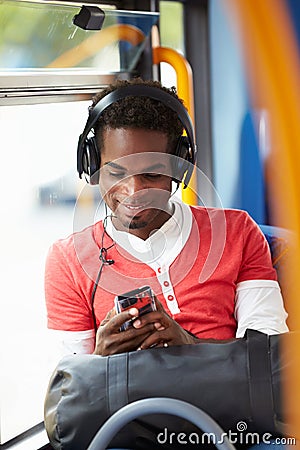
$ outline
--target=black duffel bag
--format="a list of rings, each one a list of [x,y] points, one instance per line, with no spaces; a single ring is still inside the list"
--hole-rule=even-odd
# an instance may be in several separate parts
[[[273,437],[285,435],[281,390],[282,383],[287,381],[285,367],[292,364],[292,354],[289,350],[288,340],[293,338],[293,333],[270,336],[248,329],[244,338],[224,343],[203,343],[196,345],[185,345],[131,352],[105,357],[94,355],[73,355],[65,357],[61,360],[51,378],[45,400],[45,426],[53,449],[68,450],[82,450],[86,449],[101,426],[112,414],[128,403],[141,399],[155,397],[168,397],[186,401],[206,412],[227,432],[268,434]],[[154,449],[157,443],[157,436],[161,433],[196,433],[194,426],[180,418],[169,415],[143,416],[129,424],[112,440],[111,447]],[[287,339],[284,352],[280,352],[281,339]]]

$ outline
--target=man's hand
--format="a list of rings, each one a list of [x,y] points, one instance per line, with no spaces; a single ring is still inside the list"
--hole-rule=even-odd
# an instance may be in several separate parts
[[[155,298],[157,310],[138,317],[139,312],[137,308],[132,308],[122,313],[116,314],[114,309],[108,312],[107,316],[101,323],[96,336],[96,344],[94,354],[105,356],[130,351],[145,349],[155,347],[159,347],[175,345],[192,344],[199,342],[197,338],[192,336],[167,314],[160,302]],[[132,320],[133,326],[124,331],[120,331],[120,327],[128,320]]]
[[[116,314],[114,309],[108,312],[106,318],[102,321],[100,326],[97,331],[94,354],[105,356],[130,351],[137,350],[141,345],[157,328],[161,328],[161,324],[154,319],[153,321],[149,321],[143,325],[139,326],[138,329],[134,327],[130,327],[124,331],[120,331],[120,327],[126,322],[133,319],[138,316],[139,312],[137,308],[132,308],[127,311],[117,314]]]
[[[197,338],[191,335],[167,314],[162,305],[155,297],[157,311],[146,314],[133,321],[133,326],[136,330],[140,330],[152,323],[156,325],[153,330],[140,345],[138,349],[145,349],[153,347],[158,347],[174,345],[194,344],[200,341]]]

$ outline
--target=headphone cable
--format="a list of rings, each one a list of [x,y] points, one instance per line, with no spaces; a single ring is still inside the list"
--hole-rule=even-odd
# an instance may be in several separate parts
[[[95,336],[96,336],[97,330],[97,324],[95,311],[94,307],[95,297],[96,291],[100,281],[104,265],[110,265],[114,264],[114,260],[106,258],[107,252],[110,249],[114,246],[115,246],[115,242],[113,240],[113,242],[109,247],[105,248],[104,249],[103,243],[104,245],[104,237],[105,233],[108,237],[110,237],[107,232],[106,229],[106,223],[107,219],[112,216],[107,214],[107,207],[105,203],[106,214],[105,218],[103,220],[103,229],[101,241],[101,245],[99,257],[99,260],[101,260],[101,264],[95,281],[94,283],[92,292],[91,297],[91,307],[93,323],[95,332]]]
[[[96,337],[97,329],[97,325],[95,311],[94,306],[95,294],[100,280],[103,268],[105,264],[106,263],[102,262],[98,272],[97,277],[94,283],[93,289],[91,297],[91,304],[92,316],[95,333],[95,337]]]

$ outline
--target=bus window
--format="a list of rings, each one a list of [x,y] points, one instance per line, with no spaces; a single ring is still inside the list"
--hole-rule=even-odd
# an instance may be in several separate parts
[[[50,245],[54,240],[73,231],[73,209],[80,186],[76,176],[76,142],[82,127],[82,117],[86,115],[87,102],[61,104],[8,106],[0,108],[0,129],[3,152],[2,159],[1,193],[2,227],[1,239],[2,259],[1,265],[2,283],[1,340],[2,350],[1,367],[1,385],[3,389],[1,401],[1,443],[42,421],[43,415],[42,405],[47,382],[58,356],[52,355],[47,340],[43,285],[45,256]]]
[[[71,86],[73,90],[85,87],[85,91],[91,92],[100,82],[96,75],[121,74],[128,77],[134,69],[148,41],[147,39],[152,27],[158,21],[158,13],[128,11],[120,11],[108,6],[103,7],[105,17],[103,25],[100,31],[82,29],[74,25],[73,20],[80,10],[81,4],[68,3],[50,4],[46,2],[32,2],[8,0],[0,3],[0,71],[1,83],[0,98],[12,94],[16,95],[19,90],[23,88],[33,87],[40,90],[45,87],[55,86],[56,90]]]
[[[160,19],[160,32],[161,46],[171,48],[184,55],[185,51],[184,46],[183,12],[183,6],[181,2],[173,1],[160,1],[159,5],[161,14]],[[176,74],[174,69],[167,63],[161,63],[161,81],[167,86],[176,86]],[[170,26],[170,23],[176,23],[176,27]]]
[[[179,53],[184,54],[184,41],[183,18],[183,6],[181,2],[173,1],[160,1],[160,11],[161,15],[160,20],[160,29],[161,45],[163,46],[172,48],[179,52]],[[176,23],[176,27],[169,26],[174,23]]]

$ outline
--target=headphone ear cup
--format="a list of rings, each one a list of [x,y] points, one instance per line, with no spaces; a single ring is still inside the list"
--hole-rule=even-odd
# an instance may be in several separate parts
[[[85,140],[83,151],[82,164],[84,173],[88,175],[90,185],[94,185],[98,184],[99,180],[100,160],[100,153],[98,150],[95,137],[93,136]]]
[[[173,181],[180,183],[183,181],[184,175],[189,168],[189,163],[191,162],[190,153],[190,146],[189,139],[185,136],[181,136],[178,140],[174,155],[177,158],[172,158],[172,165]]]

